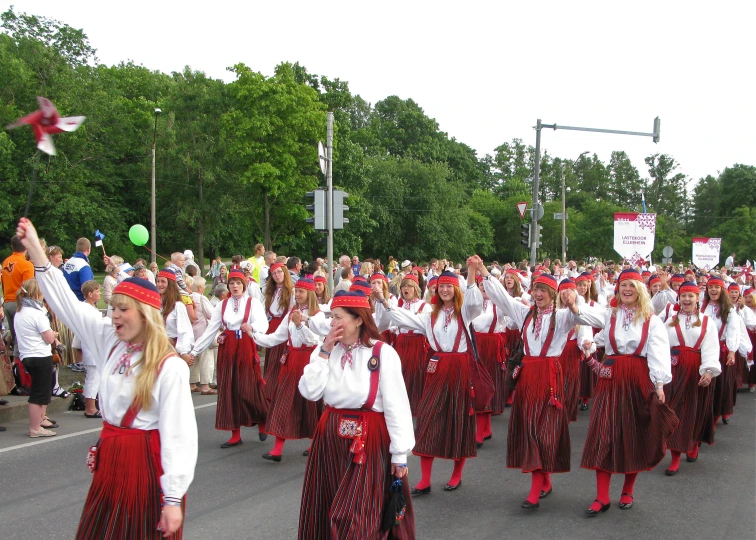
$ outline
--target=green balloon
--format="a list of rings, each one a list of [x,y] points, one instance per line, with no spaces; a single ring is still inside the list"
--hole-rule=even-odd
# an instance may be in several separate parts
[[[129,237],[132,243],[138,246],[142,246],[146,245],[149,239],[149,235],[148,231],[144,226],[140,224],[136,224],[131,227],[129,231]]]

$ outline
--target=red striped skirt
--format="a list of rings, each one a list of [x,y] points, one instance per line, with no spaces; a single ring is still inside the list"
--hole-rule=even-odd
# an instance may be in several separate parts
[[[725,342],[720,342],[720,358],[721,374],[714,379],[713,416],[717,417],[725,415],[730,416],[734,411],[737,389],[736,381],[737,373],[736,365],[731,366],[727,366],[726,362],[728,350],[726,346]]]
[[[746,357],[745,357],[739,353],[736,353],[735,363],[736,371],[736,388],[738,388],[749,381],[749,371]]]
[[[498,415],[504,412],[508,395],[508,391],[505,384],[506,368],[506,360],[508,353],[506,346],[506,337],[504,333],[484,333],[476,332],[475,335],[478,351],[479,358],[491,377],[494,384],[494,394],[490,404],[491,413]]]
[[[301,502],[298,539],[318,540],[330,538],[369,539],[388,538],[388,532],[381,531],[381,522],[385,506],[389,500],[389,489],[394,479],[391,473],[390,439],[383,414],[371,411],[351,410],[341,410],[327,407],[318,423],[306,467]],[[360,416],[364,427],[364,461],[361,465],[353,462],[354,453],[349,452],[354,440],[339,436],[339,426],[342,415]],[[403,478],[403,489],[407,506],[403,520],[390,531],[392,538],[411,539],[415,537],[414,513],[409,490],[409,476]]]
[[[410,404],[412,415],[416,417],[419,404],[422,397],[427,365],[428,344],[424,335],[420,334],[401,333],[397,336],[394,347],[401,360],[402,368],[402,372]]]
[[[581,382],[580,375],[580,364],[586,362],[581,362],[581,353],[576,340],[568,340],[562,353],[559,357],[559,362],[562,370],[564,381],[564,399],[563,404],[570,422],[577,422]]]
[[[380,333],[381,339],[381,340],[388,344],[393,346],[393,345],[395,341],[395,334],[389,330],[386,330]]]
[[[108,540],[133,539],[160,539],[163,535],[156,529],[161,518],[162,504],[162,492],[160,482],[162,471],[160,452],[160,439],[158,430],[143,430],[119,428],[104,422],[97,453],[97,465],[82,513],[76,536],[77,540],[104,539]],[[170,538],[177,540],[183,537],[183,524]]]
[[[672,450],[685,453],[694,451],[695,447],[700,440],[696,438],[696,425],[703,426],[706,422],[705,417],[708,417],[708,424],[712,425],[711,398],[710,396],[708,409],[699,405],[699,400],[707,401],[707,394],[711,394],[710,389],[698,385],[701,360],[700,350],[696,350],[686,347],[675,347],[679,352],[677,364],[672,366],[673,381],[664,387],[665,401],[678,417],[679,423],[668,441],[668,447]]]
[[[265,423],[267,415],[268,406],[263,394],[264,381],[260,369],[260,360],[255,342],[247,335],[243,333],[241,339],[237,339],[235,331],[226,331],[224,343],[219,344],[217,366],[218,397],[216,415],[216,430],[229,430],[238,429],[242,426],[250,426]]]
[[[540,470],[549,473],[569,472],[570,468],[570,456],[571,448],[568,425],[568,419],[565,407],[551,404],[551,391],[553,387],[557,401],[563,403],[563,380],[558,358],[554,357],[537,357],[525,356],[518,377],[517,388],[513,399],[508,428],[507,447],[507,467],[520,469],[526,473]]]
[[[613,473],[632,473],[650,470],[662,460],[665,454],[668,440],[678,423],[675,413],[666,405],[659,401],[649,375],[646,357],[620,356],[608,356],[605,360],[614,359],[611,379],[599,377],[595,393],[594,404],[591,412],[588,432],[580,466],[589,469],[598,469]]]
[[[291,348],[279,374],[277,390],[270,404],[267,418],[266,431],[274,436],[286,439],[292,439],[313,438],[318,420],[318,403],[307,400],[298,392],[298,384],[304,370],[305,366],[309,364],[311,353],[315,346]]]
[[[280,360],[288,345],[285,342],[270,348],[266,348],[265,352],[264,373],[266,384],[264,388],[264,394],[269,402],[275,393],[281,367]],[[276,331],[285,318],[283,317],[273,317],[269,322],[269,326],[266,334],[271,334]]]
[[[597,381],[597,374],[588,364],[588,359],[580,362],[580,398],[589,399],[593,397],[595,385]],[[599,347],[596,351],[593,356],[599,362],[603,359],[604,353],[604,347]]]
[[[748,377],[745,381],[749,386],[756,385],[756,365],[752,365],[748,373]],[[753,355],[756,356],[756,332],[748,331],[749,336],[753,347]]]
[[[412,453],[421,456],[454,459],[473,457],[477,455],[475,436],[476,426],[468,364],[469,358],[467,353],[434,353],[433,358],[439,358],[436,363],[432,358],[428,364],[428,370],[436,370],[426,373],[423,393],[418,409],[418,414],[415,432],[416,444]]]

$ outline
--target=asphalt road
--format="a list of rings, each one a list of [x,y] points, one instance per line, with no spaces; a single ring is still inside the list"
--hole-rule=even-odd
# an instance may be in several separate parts
[[[668,478],[662,473],[669,463],[669,455],[655,470],[638,476],[633,510],[621,511],[617,506],[622,478],[615,477],[611,487],[612,508],[594,519],[584,518],[583,511],[595,497],[595,474],[578,468],[590,412],[581,412],[579,421],[571,426],[573,472],[554,476],[554,493],[532,514],[518,507],[529,489],[529,476],[505,467],[507,413],[493,420],[494,436],[467,465],[462,488],[449,494],[441,489],[451,474],[451,462],[436,460],[431,494],[415,500],[418,539],[450,538],[621,539],[625,538],[735,540],[756,538],[756,394],[740,393],[735,413],[729,425],[718,425],[716,445],[702,448],[697,463],[682,462],[680,474]],[[214,431],[215,404],[211,397],[194,396],[200,436],[197,474],[189,493],[185,536],[186,540],[235,538],[286,539],[296,538],[302,481],[306,458],[300,454],[307,446],[306,440],[287,443],[283,463],[263,461],[261,455],[272,448],[272,439],[259,443],[256,428],[243,430],[244,445],[230,449],[219,449],[227,433]],[[57,414],[59,437],[39,442],[26,438],[27,423],[21,421],[8,425],[8,432],[0,433],[0,536],[3,540],[28,539],[70,539],[74,535],[91,477],[84,461],[88,447],[97,440],[98,423],[77,413]],[[409,463],[411,480],[419,479],[419,459],[412,457]]]

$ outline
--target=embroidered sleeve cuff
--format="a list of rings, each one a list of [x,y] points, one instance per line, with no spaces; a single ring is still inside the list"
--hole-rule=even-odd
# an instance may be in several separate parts
[[[164,497],[164,505],[175,506],[181,506],[182,502],[181,498],[171,497]]]
[[[405,454],[393,454],[391,459],[391,463],[395,465],[406,465],[407,461],[407,455]]]
[[[48,271],[52,266],[50,262],[49,261],[43,266],[36,266],[34,267],[36,272],[40,272],[43,273]]]

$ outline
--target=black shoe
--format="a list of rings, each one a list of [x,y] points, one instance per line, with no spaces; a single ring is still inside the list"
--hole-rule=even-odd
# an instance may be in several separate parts
[[[484,443],[482,442],[476,442],[476,448],[479,449],[483,446]]]
[[[484,437],[484,441],[486,440],[490,440],[492,439],[492,435],[487,435],[489,436]]]
[[[1,399],[0,400],[0,405],[5,405],[9,402],[7,400]]]
[[[553,489],[553,487],[546,492],[547,491],[541,491],[539,497],[539,499],[543,499],[547,497],[552,493]]]
[[[419,489],[415,487],[411,488],[411,495],[415,496],[418,495],[426,495],[430,493],[431,491],[431,486],[429,486],[425,488]]]
[[[259,439],[262,443],[263,442],[268,438],[268,434],[266,433],[260,432],[259,435]]]
[[[697,460],[697,456],[695,457],[686,456],[686,461],[690,463],[696,462]]]
[[[309,450],[305,450],[304,452],[303,450],[302,456],[306,456],[305,457],[309,456]]]
[[[237,440],[239,441],[233,442],[227,441],[220,446],[223,449],[230,448],[242,444],[242,440]]]
[[[627,510],[632,508],[633,506],[633,502],[632,499],[630,503],[624,503],[620,502],[619,504],[619,508],[623,510]],[[622,496],[628,496],[632,498],[633,500],[633,496],[629,494],[623,493],[622,492]]]
[[[540,506],[539,502],[533,503],[530,502],[526,500],[521,503],[521,508],[528,510],[535,510],[539,508]]]
[[[668,476],[675,476],[678,472],[678,470],[666,469],[665,471],[665,475]]]
[[[461,486],[462,482],[461,479],[458,484],[454,485],[452,485],[448,483],[445,485],[444,490],[448,492],[457,490],[460,486]]]
[[[56,422],[50,420],[46,420],[49,422],[49,425],[42,425],[44,424],[40,423],[40,426],[45,429],[52,429],[59,428],[59,424]]]
[[[262,455],[262,458],[268,460],[276,462],[281,462],[282,460],[282,456],[280,455],[273,455],[269,453],[267,453]]]
[[[587,403],[581,403],[580,406],[580,410],[583,411],[584,411],[588,410],[589,407]]]
[[[723,416],[722,419],[722,423],[726,425],[730,424],[729,423],[729,418]]]
[[[2,426],[0,426],[0,432],[4,432],[7,431],[7,428]]]
[[[509,408],[513,405],[510,403],[505,403],[505,408]]]
[[[598,502],[601,504],[601,508],[598,510],[594,510],[589,507],[589,508],[585,510],[585,515],[588,517],[594,517],[600,513],[606,512],[610,507],[610,503],[604,504],[597,500],[593,502]]]

